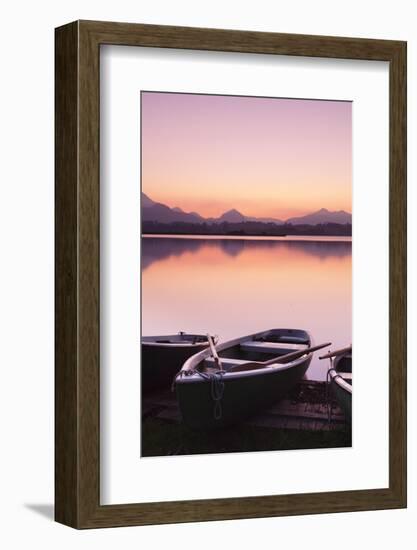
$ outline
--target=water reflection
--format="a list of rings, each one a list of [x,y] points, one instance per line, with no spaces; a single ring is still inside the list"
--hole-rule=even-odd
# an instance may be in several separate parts
[[[221,341],[271,328],[290,327],[308,330],[316,343],[331,341],[335,349],[351,343],[351,241],[322,240],[191,238],[146,238],[142,239],[142,331],[144,335],[176,333],[180,330],[198,333],[218,334]],[[324,379],[327,366],[315,356],[308,372],[308,378]]]
[[[179,257],[186,253],[196,253],[201,249],[205,247],[218,249],[228,256],[236,257],[245,251],[257,249],[267,249],[274,251],[286,250],[303,253],[325,259],[331,257],[351,257],[351,241],[338,241],[288,240],[256,240],[234,239],[176,238],[147,237],[142,239],[142,271],[146,269],[155,262],[174,256]]]

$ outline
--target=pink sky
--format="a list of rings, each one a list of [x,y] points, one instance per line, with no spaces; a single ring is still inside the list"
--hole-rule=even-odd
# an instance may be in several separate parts
[[[142,92],[142,190],[153,200],[188,211],[196,211],[205,216],[218,216],[228,209],[235,208],[246,215],[286,218],[324,208],[351,211],[352,145],[352,102],[285,99]]]

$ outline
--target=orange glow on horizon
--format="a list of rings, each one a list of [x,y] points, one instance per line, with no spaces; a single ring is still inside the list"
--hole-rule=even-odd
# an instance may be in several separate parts
[[[341,197],[336,188],[332,194],[332,187],[325,184],[317,183],[307,204],[302,191],[296,187],[277,185],[276,192],[272,194],[261,187],[257,189],[243,189],[239,195],[234,194],[234,188],[229,188],[225,184],[220,198],[214,197],[202,197],[197,185],[194,192],[192,185],[185,187],[175,185],[166,191],[152,194],[144,185],[143,192],[156,202],[160,202],[172,208],[178,207],[187,212],[196,212],[205,218],[218,217],[228,210],[235,209],[245,216],[264,218],[274,218],[284,220],[293,217],[302,216],[324,208],[333,211],[343,210],[351,213],[352,202],[351,185],[345,185],[345,193]]]

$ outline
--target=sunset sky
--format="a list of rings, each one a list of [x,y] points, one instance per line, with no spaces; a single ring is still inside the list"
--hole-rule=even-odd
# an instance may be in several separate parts
[[[141,92],[142,129],[142,190],[153,200],[188,211],[195,211],[206,217],[216,217],[233,207],[248,216],[285,218],[306,214],[321,208],[351,211],[352,173],[352,102],[306,100]]]

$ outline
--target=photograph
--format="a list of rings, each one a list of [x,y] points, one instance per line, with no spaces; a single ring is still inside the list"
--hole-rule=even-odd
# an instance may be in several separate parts
[[[141,457],[322,448],[351,447],[352,433],[352,101],[221,95],[144,91],[140,92],[140,123],[141,295]]]

